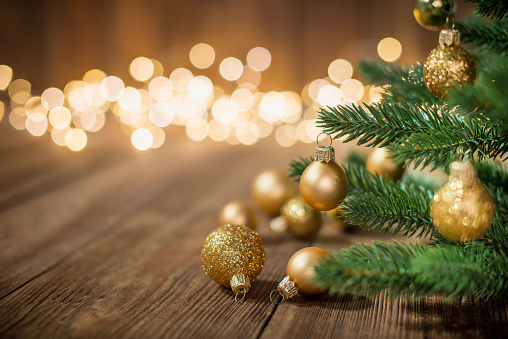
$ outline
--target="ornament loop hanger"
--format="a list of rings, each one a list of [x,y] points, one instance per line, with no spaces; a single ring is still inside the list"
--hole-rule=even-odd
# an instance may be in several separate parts
[[[235,299],[234,297],[235,302],[239,302],[238,303],[242,302],[245,297],[245,296],[247,293],[246,289],[244,288],[240,289],[235,295]],[[240,298],[238,298],[239,294],[242,294]]]
[[[278,289],[274,289],[270,294],[270,300],[273,304],[278,305],[282,303],[285,299],[283,295],[282,295]],[[273,296],[274,292],[278,292],[281,297],[282,297],[281,301],[277,302],[274,298]]]
[[[319,137],[323,134],[327,135],[330,139],[330,143],[329,143],[328,147],[331,147],[333,140],[332,136],[330,134],[323,132],[321,133],[319,133],[316,139],[317,145],[319,146],[323,146],[321,145],[320,145],[319,141]]]

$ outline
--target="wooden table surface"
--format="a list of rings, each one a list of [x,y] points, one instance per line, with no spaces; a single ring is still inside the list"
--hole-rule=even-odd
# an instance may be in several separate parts
[[[206,236],[217,226],[217,213],[222,206],[233,200],[251,201],[250,186],[255,176],[265,169],[276,168],[286,169],[289,161],[301,155],[312,155],[315,145],[299,145],[289,148],[278,147],[271,137],[253,146],[235,146],[207,141],[196,143],[188,140],[179,128],[169,131],[165,144],[161,149],[141,153],[130,147],[128,137],[102,131],[90,137],[89,146],[78,154],[50,143],[49,137],[35,138],[9,128],[3,120],[0,131],[0,338],[11,338],[329,338],[500,338],[508,336],[508,300],[441,300],[437,298],[391,301],[383,295],[373,299],[322,295],[314,298],[296,297],[277,306],[269,302],[269,294],[283,277],[288,259],[300,248],[311,245],[334,251],[361,241],[389,240],[392,236],[360,231],[344,234],[331,223],[324,224],[317,237],[311,241],[298,240],[287,234],[278,234],[269,229],[269,218],[257,210],[261,222],[257,230],[264,242],[267,258],[265,267],[242,303],[234,303],[232,292],[214,283],[205,273],[201,265],[200,250]],[[354,146],[335,144],[339,159]]]

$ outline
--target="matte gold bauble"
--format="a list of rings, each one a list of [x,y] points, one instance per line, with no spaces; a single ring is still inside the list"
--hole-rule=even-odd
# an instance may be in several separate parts
[[[474,83],[476,76],[476,65],[469,53],[459,46],[460,42],[460,33],[456,30],[442,30],[440,33],[439,44],[435,49],[430,52],[424,64],[423,75],[425,83],[431,93],[438,98],[444,99],[449,88],[455,85],[459,85],[465,83]]]
[[[232,201],[224,206],[219,213],[219,224],[230,224],[243,225],[248,227],[252,229],[255,229],[257,225],[257,219],[256,215],[251,207],[247,203],[240,201]]]
[[[283,170],[272,170],[274,169],[264,171],[257,176],[253,182],[251,191],[254,200],[263,211],[273,216],[280,214],[280,209],[286,201],[295,195],[297,191],[295,183],[288,178]]]
[[[225,287],[231,287],[236,296],[243,291],[244,295],[249,290],[251,281],[255,280],[262,270],[265,260],[265,250],[261,239],[255,231],[243,225],[225,225],[217,228],[208,235],[204,243],[201,251],[201,255],[203,267],[207,275],[219,284]]]
[[[477,179],[474,167],[468,162],[453,162],[450,167],[450,178],[448,182],[438,190],[434,196],[431,206],[431,215],[433,224],[444,237],[453,242],[468,242],[478,237],[482,234],[490,227],[494,214],[495,208],[494,203],[489,193]]]
[[[315,273],[314,269],[320,259],[324,259],[330,255],[328,252],[320,248],[314,247],[306,247],[296,252],[289,260],[286,269],[286,276],[289,276],[290,280],[294,281],[298,289],[298,293],[309,296],[318,295],[327,291],[312,280]]]
[[[351,232],[356,229],[357,226],[356,226],[345,221],[343,217],[342,218],[343,212],[340,211],[339,207],[336,208],[326,212],[326,214],[331,221],[334,226],[341,231],[347,232]]]
[[[417,22],[423,27],[429,30],[437,31],[441,29],[447,22],[447,17],[454,15],[455,9],[453,0],[416,0],[414,4],[413,14]]]
[[[289,200],[281,209],[281,215],[285,218],[289,232],[299,238],[308,238],[316,233],[321,225],[322,221],[321,213],[307,205],[301,197],[296,197]]]
[[[398,165],[395,163],[391,157],[391,154],[388,148],[376,148],[367,156],[366,163],[366,167],[368,171],[374,174],[381,176],[385,176],[390,178],[395,182],[401,179],[404,173],[404,168],[402,164]]]
[[[337,207],[343,200],[346,196],[348,191],[348,182],[347,177],[343,169],[334,161],[335,157],[334,149],[330,146],[324,146],[318,145],[315,159],[303,172],[300,179],[300,192],[302,197],[309,206],[317,210],[324,211],[330,210]]]

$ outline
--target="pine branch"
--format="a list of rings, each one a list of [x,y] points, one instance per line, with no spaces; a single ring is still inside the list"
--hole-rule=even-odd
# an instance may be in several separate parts
[[[492,15],[492,19],[499,19],[508,17],[508,3],[504,0],[465,0],[473,3],[478,7],[475,9],[475,14],[486,18]]]
[[[476,296],[486,298],[506,296],[508,292],[508,258],[500,252],[488,249],[482,244],[474,244],[466,248],[454,246],[444,245],[433,247],[416,244],[404,244],[396,242],[389,244],[374,242],[373,246],[361,244],[345,249],[339,253],[334,253],[333,259],[323,260],[315,267],[315,280],[324,287],[329,288],[331,294],[340,294],[351,293],[355,295],[367,295],[373,297],[385,289],[393,299],[401,296],[418,298],[423,296],[440,295],[446,298],[460,298],[464,299],[470,296]]]
[[[299,182],[301,176],[303,172],[307,167],[314,159],[315,158],[310,156],[308,157],[299,157],[299,159],[290,161],[288,172],[288,177],[293,179],[294,181]]]
[[[465,44],[470,44],[475,47],[480,47],[485,50],[495,53],[502,54],[508,53],[508,19],[493,22],[491,21],[486,21],[474,16],[465,21],[460,23],[456,23],[456,27],[459,31],[461,36],[461,42]]]

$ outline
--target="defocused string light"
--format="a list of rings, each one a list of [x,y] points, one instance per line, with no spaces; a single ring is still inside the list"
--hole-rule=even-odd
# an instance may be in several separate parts
[[[230,81],[234,81],[238,79],[242,76],[243,71],[243,67],[244,67],[242,63],[239,59],[233,57],[229,57],[225,59],[220,63],[220,65],[219,70],[222,77],[226,80]]]
[[[215,52],[212,46],[204,43],[200,43],[192,47],[190,51],[189,56],[191,63],[197,68],[201,69],[205,69],[209,67],[214,63],[215,59]]]
[[[248,52],[247,57],[247,64],[255,70],[260,72],[266,70],[270,66],[271,62],[271,55],[269,51],[265,48],[261,47],[255,47]]]
[[[377,50],[380,57],[384,60],[388,62],[392,62],[397,60],[401,55],[402,51],[402,47],[400,43],[396,38],[388,37],[381,40],[377,46]]]

